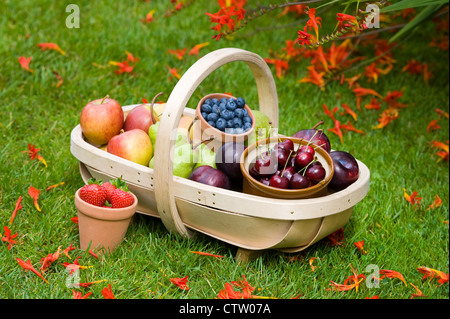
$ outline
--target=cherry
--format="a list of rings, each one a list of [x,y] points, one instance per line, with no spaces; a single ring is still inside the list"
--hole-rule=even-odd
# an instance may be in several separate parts
[[[274,158],[273,153],[269,154],[265,153],[267,154],[262,154],[262,156],[257,159],[254,165],[255,171],[257,173],[261,175],[268,175],[273,174],[276,172],[277,166],[276,158]]]
[[[301,189],[306,188],[310,186],[310,182],[308,178],[305,176],[297,172],[295,172],[292,176],[291,180],[290,181],[290,188],[295,189]]]
[[[285,140],[276,144],[276,148],[286,149],[288,152],[292,150],[293,152],[294,148],[294,145],[291,139],[286,139]]]
[[[322,181],[325,177],[326,173],[325,170],[322,165],[315,165],[313,164],[308,167],[305,172],[305,176],[313,182],[317,182],[315,183]]]
[[[286,189],[289,187],[289,180],[287,177],[275,174],[270,179],[269,185],[273,187],[279,188]]]
[[[266,177],[262,178],[259,180],[262,184],[263,184],[267,186],[270,186],[270,178]]]
[[[301,152],[306,152],[312,154],[313,156],[315,155],[315,151],[313,147],[310,145],[302,145],[299,149],[298,151]]]
[[[312,154],[305,152],[298,152],[295,158],[295,165],[297,168],[301,168],[305,167],[310,163],[314,160],[312,159],[314,159]]]
[[[283,148],[275,148],[275,149],[273,152],[274,157],[276,157],[278,163],[278,167],[280,168],[284,168],[289,159],[292,152],[292,150],[288,150]]]

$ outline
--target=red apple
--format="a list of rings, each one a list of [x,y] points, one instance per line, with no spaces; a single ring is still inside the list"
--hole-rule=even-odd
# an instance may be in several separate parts
[[[139,164],[146,166],[148,166],[153,154],[153,147],[149,135],[143,131],[139,129],[135,129],[133,130],[127,131],[113,137],[109,142],[107,148],[107,152]]]
[[[127,131],[134,129],[140,129],[147,133],[148,133],[150,126],[158,121],[158,116],[154,108],[154,104],[157,97],[163,93],[161,92],[156,95],[153,99],[150,105],[148,104],[143,104],[136,107],[131,110],[127,116],[124,123],[124,130]]]
[[[87,140],[96,145],[102,145],[108,143],[111,138],[119,133],[123,127],[124,121],[124,114],[120,104],[115,100],[106,97],[102,99],[97,99],[88,103],[83,109],[80,116],[80,125],[83,133]]]

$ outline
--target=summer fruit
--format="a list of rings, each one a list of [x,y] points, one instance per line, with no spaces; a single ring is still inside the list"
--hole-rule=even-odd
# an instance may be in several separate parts
[[[164,93],[160,92],[153,99],[150,105],[146,104],[142,104],[132,109],[128,114],[125,120],[123,127],[126,132],[133,129],[140,129],[147,133],[151,125],[155,123],[159,120],[157,115],[154,109],[154,104],[157,97]]]
[[[300,138],[306,141],[308,141],[316,145],[321,147],[329,153],[330,153],[331,149],[331,145],[329,140],[325,133],[321,130],[315,129],[317,126],[323,123],[323,121],[322,121],[317,124],[311,129],[307,129],[301,130],[297,132],[293,135],[293,137],[298,138]]]
[[[215,161],[218,169],[222,171],[230,178],[234,179],[238,179],[242,178],[242,173],[240,169],[240,160],[241,156],[245,149],[245,147],[243,144],[234,142],[227,142],[218,150],[215,156]]]
[[[111,200],[111,196],[114,191],[117,188],[110,182],[106,182],[102,184],[101,183],[101,187],[105,190],[106,194],[106,199],[109,203]]]
[[[255,161],[254,165],[249,167],[249,174],[255,179],[265,185],[283,189],[301,189],[309,187],[318,183],[326,177],[326,171],[322,164],[314,158],[315,150],[310,144],[298,147],[297,151],[293,151],[294,145],[290,139],[286,139],[276,144],[265,152],[260,152]]]
[[[193,118],[189,116],[182,116],[180,120],[177,132],[176,137],[175,145],[177,145],[181,142],[183,143],[188,142],[189,138],[187,134],[188,129],[189,131],[190,137],[192,140],[193,134],[193,129],[191,123],[193,122]],[[159,125],[159,121],[154,124],[151,125],[148,130],[148,134],[152,143],[152,145],[155,152],[156,141]]]
[[[108,143],[110,139],[119,134],[124,124],[124,114],[120,104],[115,100],[107,97],[101,99],[97,99],[90,102],[83,108],[80,117],[80,124],[82,132],[86,139],[92,143],[98,145],[102,145]]]
[[[91,179],[92,180],[89,180],[88,184],[82,187],[79,192],[79,197],[84,201],[90,204],[101,207],[105,204],[107,196],[106,192],[101,186],[99,183]]]
[[[143,131],[139,129],[132,129],[134,130],[127,131],[113,137],[108,143],[107,152],[128,160],[148,167],[149,162],[153,155],[153,147],[149,135]]]
[[[262,112],[258,110],[252,110],[253,115],[255,120],[255,128],[254,132],[251,133],[248,139],[248,145],[250,145],[261,139],[264,139],[269,137],[271,129],[272,129],[272,123],[270,119],[267,115]]]
[[[118,189],[115,189],[111,196],[111,201],[110,201],[112,208],[122,208],[130,206],[134,203],[134,197],[127,191],[120,188],[116,188]]]
[[[342,190],[346,188],[357,180],[359,176],[359,168],[358,164],[356,160],[350,153],[342,151],[334,151],[329,154],[333,160],[335,168],[333,176],[329,184],[330,187],[336,190]]]
[[[218,187],[226,189],[230,189],[230,182],[228,176],[223,172],[208,165],[200,166],[193,170],[189,177],[189,179],[197,182],[205,184],[211,186]]]
[[[245,107],[245,100],[240,97],[236,99],[232,97],[228,98],[223,97],[220,100],[216,98],[210,99],[206,99],[200,107],[201,115],[212,127],[224,132],[231,134],[241,134],[251,129],[253,120]]]
[[[196,163],[194,167],[194,169],[195,169],[200,166],[206,165],[210,166],[214,168],[217,168],[216,163],[216,155],[206,144],[202,143],[199,143],[201,144],[196,147],[195,146],[196,158]]]

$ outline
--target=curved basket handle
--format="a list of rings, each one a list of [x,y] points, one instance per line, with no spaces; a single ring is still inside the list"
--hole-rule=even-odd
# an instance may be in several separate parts
[[[272,121],[274,127],[278,127],[278,100],[275,83],[270,69],[264,60],[257,54],[244,50],[232,48],[225,48],[211,52],[200,59],[189,68],[177,83],[169,97],[160,122],[155,148],[157,149],[154,156],[154,189],[157,208],[163,223],[169,231],[175,231],[184,236],[190,238],[194,236],[194,232],[185,227],[178,213],[173,190],[173,160],[170,150],[174,147],[175,140],[170,138],[172,131],[177,127],[182,114],[192,94],[204,79],[215,70],[225,64],[236,61],[246,62],[253,74],[256,82],[259,100],[259,107]]]

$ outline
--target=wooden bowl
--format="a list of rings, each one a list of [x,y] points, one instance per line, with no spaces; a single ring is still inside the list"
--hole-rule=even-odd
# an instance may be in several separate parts
[[[227,98],[234,97],[230,95],[221,93],[213,93],[205,96],[199,102],[195,112],[196,119],[197,117],[201,124],[200,124],[202,139],[203,140],[208,137],[214,137],[214,140],[210,143],[215,144],[217,148],[228,142],[237,142],[243,144],[254,130],[256,125],[254,116],[252,111],[247,104],[244,107],[247,111],[252,120],[252,128],[243,133],[239,134],[232,134],[220,131],[220,130],[213,127],[206,121],[201,114],[201,107],[206,99],[211,99],[216,98],[219,100],[222,98]]]
[[[250,167],[255,163],[256,158],[259,153],[257,147],[272,147],[280,141],[283,141],[290,138],[294,144],[294,150],[297,150],[299,144],[303,145],[307,145],[308,141],[301,139],[290,137],[283,137],[279,137],[261,140],[253,144],[246,148],[241,157],[240,166],[244,178],[243,181],[243,192],[259,196],[284,199],[294,199],[311,198],[323,196],[327,194],[327,186],[331,180],[334,173],[334,163],[329,153],[319,147],[315,148],[315,154],[314,158],[318,160],[322,165],[325,168],[326,174],[324,179],[315,185],[304,189],[282,189],[265,185],[251,176],[249,172]]]

